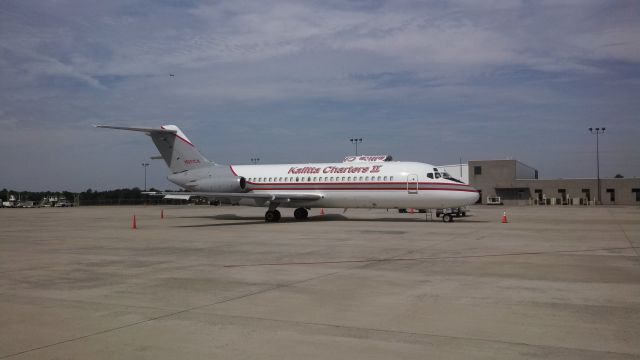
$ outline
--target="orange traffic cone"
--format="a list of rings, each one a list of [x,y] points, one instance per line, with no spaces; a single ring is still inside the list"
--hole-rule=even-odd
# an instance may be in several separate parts
[[[137,229],[136,217],[134,213],[132,223],[132,229]]]
[[[321,208],[320,213],[320,215],[325,215],[325,213],[323,208]]]
[[[503,213],[502,219],[502,223],[508,223],[506,212],[506,209]]]
[[[164,219],[164,211],[165,210],[161,209],[161,217],[160,215],[161,219]]]

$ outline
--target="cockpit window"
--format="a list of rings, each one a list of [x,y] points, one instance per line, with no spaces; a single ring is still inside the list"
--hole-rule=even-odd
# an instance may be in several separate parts
[[[435,178],[434,177],[433,173],[427,173],[427,177],[431,179]]]
[[[441,175],[439,172],[435,172],[435,178],[438,179],[442,176]]]

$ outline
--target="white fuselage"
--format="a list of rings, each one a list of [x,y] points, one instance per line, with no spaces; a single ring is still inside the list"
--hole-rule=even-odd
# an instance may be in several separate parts
[[[262,165],[244,165],[230,166],[231,172],[246,179],[248,192],[258,193],[263,192],[274,194],[284,193],[317,194],[323,195],[321,199],[304,203],[297,202],[293,204],[281,203],[280,207],[367,208],[408,208],[429,209],[458,207],[473,204],[478,200],[478,191],[469,185],[443,178],[432,165],[414,162],[351,162],[345,163],[294,164]],[[262,204],[246,198],[238,203],[245,205],[262,206]]]

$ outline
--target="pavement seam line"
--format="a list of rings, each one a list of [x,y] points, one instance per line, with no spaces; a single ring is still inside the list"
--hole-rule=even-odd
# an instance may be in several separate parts
[[[312,281],[320,278],[334,275],[345,270],[341,270],[332,273],[319,275],[314,277],[285,284],[272,285],[268,288],[231,298],[218,301],[215,302],[165,314],[131,323],[81,336],[25,350],[16,353],[0,356],[0,359],[5,359],[25,354],[31,352],[48,348],[104,334],[116,331],[157,320],[168,318],[184,313],[191,312],[203,308],[233,301],[259,294],[286,287],[292,286],[309,281]]]
[[[214,312],[196,312],[195,313],[200,314],[239,318],[260,320],[305,325],[327,327],[332,327],[344,329],[369,331],[385,333],[409,335],[435,337],[440,338],[462,340],[470,340],[484,342],[491,342],[512,345],[517,345],[535,347],[543,347],[576,351],[586,351],[600,353],[623,355],[635,355],[637,354],[612,351],[601,350],[585,349],[570,347],[554,345],[536,344],[532,344],[521,342],[492,339],[473,337],[468,337],[438,334],[422,332],[416,332],[363,327],[324,323],[278,319],[241,315],[222,314]]]
[[[636,255],[636,257],[640,257],[640,253],[638,253],[637,248],[639,247],[634,247],[633,243],[632,242],[628,236],[625,230],[622,225],[618,222],[615,221],[615,217],[613,215],[610,208],[608,211],[613,220],[618,226],[622,232],[625,238],[629,244],[630,246],[634,251]]]
[[[619,250],[637,249],[638,247],[631,246],[629,247],[595,248],[589,249],[560,250],[552,251],[537,251],[525,252],[503,253],[490,254],[468,255],[433,257],[397,258],[399,257],[383,258],[357,259],[353,260],[320,261],[314,262],[301,262],[279,263],[240,264],[224,265],[225,268],[246,267],[273,266],[300,265],[338,264],[345,263],[358,263],[381,262],[408,261],[444,260],[458,259],[477,258],[511,256],[538,255],[545,255],[571,253],[591,252],[596,251]]]

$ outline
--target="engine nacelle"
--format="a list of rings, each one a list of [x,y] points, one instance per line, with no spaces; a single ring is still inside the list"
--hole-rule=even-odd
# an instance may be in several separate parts
[[[239,176],[227,176],[223,177],[211,177],[197,180],[190,182],[187,186],[191,191],[198,192],[232,193],[245,192],[246,190],[246,178]]]

